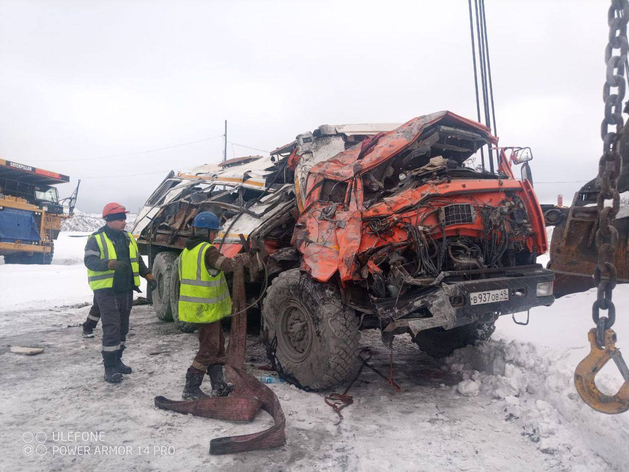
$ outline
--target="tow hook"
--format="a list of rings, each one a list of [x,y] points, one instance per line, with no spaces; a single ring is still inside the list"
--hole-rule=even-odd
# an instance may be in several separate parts
[[[611,328],[604,331],[604,344],[600,347],[597,341],[597,328],[589,330],[588,337],[591,347],[590,353],[577,366],[574,377],[575,386],[578,393],[585,403],[597,411],[608,414],[618,414],[629,410],[629,370],[619,350],[615,346],[617,338],[615,333]],[[614,360],[625,381],[619,391],[614,395],[606,395],[599,391],[595,383],[595,377],[610,359]]]

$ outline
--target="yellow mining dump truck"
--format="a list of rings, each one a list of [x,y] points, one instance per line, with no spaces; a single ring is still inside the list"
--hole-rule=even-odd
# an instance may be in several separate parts
[[[69,176],[6,160],[0,159],[0,253],[7,264],[51,264],[54,252],[54,242],[58,237],[63,220],[72,216],[78,192],[78,185],[71,197],[60,201],[57,189],[52,185],[70,182]]]

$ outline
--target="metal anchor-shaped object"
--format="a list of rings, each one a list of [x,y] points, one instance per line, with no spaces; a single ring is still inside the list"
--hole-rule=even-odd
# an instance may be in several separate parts
[[[588,337],[591,347],[591,351],[577,366],[574,377],[575,386],[578,393],[585,403],[597,411],[608,414],[618,414],[629,410],[629,369],[624,361],[620,352],[615,346],[616,340],[616,334],[611,328],[604,331],[604,345],[602,349],[597,342],[597,328],[589,330]],[[603,394],[596,386],[595,381],[596,376],[610,359],[614,360],[625,381],[619,391],[614,395]]]

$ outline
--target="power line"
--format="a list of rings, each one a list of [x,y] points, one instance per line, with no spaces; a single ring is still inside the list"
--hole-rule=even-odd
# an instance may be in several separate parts
[[[268,153],[270,153],[270,151],[266,150],[264,150],[248,146],[232,142],[229,142],[229,144],[230,144],[244,148],[263,152]]]
[[[587,180],[582,181],[578,180],[580,181],[535,181],[535,184],[557,184],[576,183],[583,183],[590,182]]]
[[[147,150],[128,153],[110,155],[93,157],[86,158],[66,159],[38,160],[35,161],[39,162],[66,162],[83,161],[103,159],[109,159],[114,158],[131,156],[144,154],[156,152],[175,148],[208,141],[222,137],[224,136],[222,134],[216,136],[205,138],[199,140],[176,144],[169,146]]]
[[[94,176],[80,177],[81,180],[94,179],[116,178],[131,177],[143,176],[148,175],[161,174],[170,172],[173,169],[164,170],[151,172],[146,172],[134,174],[120,174],[116,175],[98,176]]]
[[[132,174],[122,174],[102,176],[101,175],[93,176],[81,177],[81,179],[97,179],[116,178],[133,177],[166,173],[170,172],[172,169],[157,171],[151,172],[147,172]],[[232,145],[232,149],[233,151],[233,146],[237,146],[268,153],[269,151],[264,150],[231,142],[227,142]],[[148,151],[144,151],[136,153],[129,154],[125,154],[124,156],[144,153],[150,152],[154,152],[156,150],[152,150]],[[195,141],[196,142],[206,141],[212,139],[224,136],[223,135],[209,138],[203,140]],[[176,145],[166,148],[159,148],[162,149],[168,149],[174,147],[182,146],[190,143],[183,143],[185,144]]]

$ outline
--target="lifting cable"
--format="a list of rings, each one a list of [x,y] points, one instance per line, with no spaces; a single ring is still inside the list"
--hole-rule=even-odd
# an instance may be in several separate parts
[[[495,111],[492,76],[489,54],[488,37],[487,33],[485,7],[484,0],[474,0],[474,9],[472,9],[472,0],[468,0],[472,54],[477,112],[477,118],[480,123],[483,115],[484,117],[484,124],[491,130],[493,135],[497,135],[496,116]],[[490,173],[494,173],[494,163],[491,150],[488,151]],[[481,147],[481,160],[483,171],[485,170],[485,162],[483,149]],[[479,87],[482,94],[482,101],[480,97]],[[481,115],[481,100],[483,111]],[[480,76],[480,88],[479,85],[479,74]],[[496,154],[498,159],[498,150]]]

